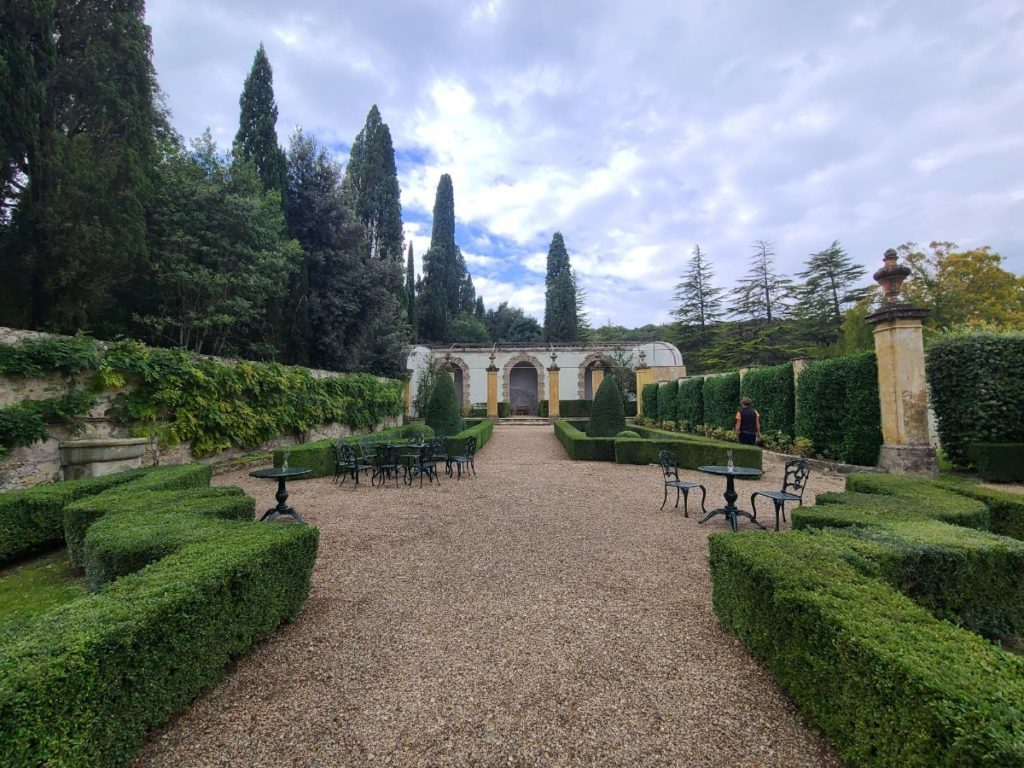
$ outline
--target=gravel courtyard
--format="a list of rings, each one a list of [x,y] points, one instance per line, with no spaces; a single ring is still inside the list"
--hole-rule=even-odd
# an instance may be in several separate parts
[[[312,592],[303,614],[240,661],[223,682],[167,727],[151,735],[135,766],[252,766],[585,766],[840,766],[832,748],[804,723],[774,681],[712,614],[706,540],[711,532],[729,530],[722,516],[700,527],[691,501],[691,518],[662,503],[659,468],[569,461],[550,428],[500,426],[477,458],[478,477],[410,487],[335,486],[328,477],[290,484],[290,502],[322,533]],[[272,505],[274,485],[237,472],[216,478],[218,484],[238,484],[258,500],[258,512]],[[737,483],[742,508],[755,487],[778,488],[782,465],[766,464],[766,481]],[[843,479],[812,474],[808,495],[843,488]],[[720,505],[725,481],[705,474],[709,508]]]

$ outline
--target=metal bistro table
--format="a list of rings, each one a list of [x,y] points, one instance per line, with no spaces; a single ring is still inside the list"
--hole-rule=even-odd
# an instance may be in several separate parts
[[[273,468],[254,471],[250,473],[251,477],[266,479],[278,479],[278,489],[276,493],[277,506],[270,509],[259,519],[263,521],[271,521],[278,517],[287,515],[293,518],[301,524],[306,524],[305,520],[291,507],[287,505],[288,494],[286,487],[286,479],[295,478],[308,474],[313,470],[305,467],[291,467],[289,468]]]
[[[738,478],[755,479],[760,478],[763,473],[760,469],[741,467],[732,467],[717,465],[698,466],[698,471],[726,477],[727,486],[724,495],[726,503],[725,507],[711,511],[699,522],[703,523],[715,516],[720,514],[726,516],[734,532],[738,531],[737,522],[737,516],[742,516],[749,519],[761,528],[766,529],[752,514],[736,507],[735,502],[738,497],[734,485],[734,480]]]

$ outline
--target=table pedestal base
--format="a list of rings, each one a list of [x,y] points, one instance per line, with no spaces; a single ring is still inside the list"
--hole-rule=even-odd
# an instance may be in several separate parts
[[[729,521],[733,532],[738,532],[737,517],[744,517],[750,520],[763,530],[767,530],[764,525],[758,522],[752,514],[736,507],[735,502],[738,497],[734,485],[734,479],[732,475],[726,475],[726,480],[727,484],[724,496],[726,503],[725,507],[711,511],[704,518],[699,521],[701,525],[717,515],[724,515]]]
[[[305,525],[306,522],[294,509],[287,505],[288,494],[286,488],[285,477],[279,477],[279,486],[275,497],[277,501],[277,506],[266,511],[259,521],[272,521],[280,517],[287,516],[291,517],[299,523]]]

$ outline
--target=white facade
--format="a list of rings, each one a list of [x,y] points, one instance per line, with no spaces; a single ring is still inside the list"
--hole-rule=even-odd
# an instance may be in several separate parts
[[[675,346],[666,342],[655,341],[638,343],[554,344],[537,343],[532,344],[472,346],[458,345],[439,347],[416,346],[410,350],[407,365],[412,377],[412,394],[416,393],[420,377],[432,358],[443,361],[453,372],[461,405],[487,405],[487,369],[492,363],[498,370],[498,401],[508,403],[512,411],[535,413],[539,401],[548,399],[549,369],[555,364],[559,370],[559,400],[588,400],[593,398],[592,372],[599,363],[614,364],[617,357],[626,365],[636,366],[642,362],[655,370],[655,380],[685,377],[685,368],[681,354]]]

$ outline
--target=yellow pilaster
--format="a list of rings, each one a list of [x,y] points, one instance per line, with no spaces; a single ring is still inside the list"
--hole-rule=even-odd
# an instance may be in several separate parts
[[[498,370],[493,364],[487,368],[487,414],[488,418],[498,418],[498,379],[497,381]]]
[[[653,382],[654,378],[654,371],[649,367],[643,366],[636,369],[637,417],[643,416],[643,401],[642,394],[644,386]]]
[[[602,367],[597,367],[592,370],[592,392],[594,397],[602,382],[604,377],[604,371]]]
[[[413,409],[412,405],[413,401],[411,371],[405,380],[404,385],[404,391],[405,413],[406,415],[411,417],[413,414]]]
[[[560,415],[560,398],[559,381],[560,369],[554,365],[548,369],[549,375],[548,387],[549,399],[548,412],[549,418],[558,418]]]

